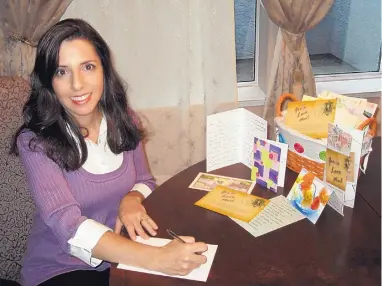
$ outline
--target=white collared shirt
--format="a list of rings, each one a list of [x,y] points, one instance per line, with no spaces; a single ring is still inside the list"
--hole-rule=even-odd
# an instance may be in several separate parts
[[[85,142],[88,150],[88,157],[82,167],[89,173],[98,174],[103,174],[113,172],[121,166],[123,161],[123,153],[115,154],[111,151],[107,142],[107,125],[105,117],[103,117],[100,126],[97,144],[89,139],[85,138]],[[91,252],[105,232],[113,230],[91,219],[87,219],[79,226],[74,237],[69,240],[71,254],[94,268],[97,266],[103,261],[93,257]],[[140,192],[145,198],[153,191],[145,184],[140,183],[134,185],[133,190]]]

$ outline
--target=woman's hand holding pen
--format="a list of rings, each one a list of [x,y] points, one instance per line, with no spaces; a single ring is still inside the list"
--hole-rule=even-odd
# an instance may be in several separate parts
[[[180,236],[187,243],[184,243],[176,239],[172,240],[171,242],[164,246],[160,248],[160,254],[156,257],[152,258],[157,260],[159,267],[158,271],[165,273],[169,275],[186,275],[196,268],[200,267],[200,265],[206,263],[207,259],[205,255],[195,254],[198,253],[204,253],[207,249],[207,245],[202,242],[195,242],[195,239],[192,237]]]
[[[154,221],[148,216],[144,207],[142,204],[143,197],[140,193],[135,191],[131,191],[122,199],[119,207],[117,219],[116,220],[115,233],[120,234],[123,225],[126,229],[131,239],[135,241],[137,234],[144,239],[148,239],[149,237],[143,228],[147,229],[147,232],[154,236],[157,234],[156,231],[158,227]]]

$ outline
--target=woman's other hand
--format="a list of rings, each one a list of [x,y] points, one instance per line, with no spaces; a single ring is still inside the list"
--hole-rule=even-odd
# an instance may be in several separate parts
[[[162,272],[169,275],[187,275],[193,270],[197,268],[202,264],[206,263],[207,259],[204,255],[195,253],[202,253],[208,250],[206,243],[200,242],[195,242],[195,238],[191,237],[182,236],[181,238],[187,243],[183,243],[175,239],[166,245],[161,248],[160,253],[155,259],[158,265],[158,271]]]
[[[119,208],[118,215],[116,221],[115,229],[115,233],[120,234],[123,225],[126,229],[129,235],[132,240],[136,240],[136,236],[138,235],[144,239],[148,239],[149,237],[145,231],[145,230],[153,236],[157,235],[156,231],[158,227],[154,221],[148,216],[144,207],[142,204],[143,199],[143,195],[136,191],[132,191],[122,198]]]

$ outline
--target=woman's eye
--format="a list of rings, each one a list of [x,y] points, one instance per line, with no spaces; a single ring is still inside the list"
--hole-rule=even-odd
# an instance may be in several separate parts
[[[94,69],[96,67],[92,64],[86,64],[85,66],[85,70],[88,70],[89,71]]]
[[[66,73],[66,71],[62,69],[58,69],[56,72],[56,76],[60,76],[58,77],[65,75]]]

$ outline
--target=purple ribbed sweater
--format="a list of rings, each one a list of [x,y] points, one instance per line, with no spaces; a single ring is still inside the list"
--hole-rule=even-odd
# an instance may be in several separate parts
[[[23,262],[22,275],[24,286],[34,286],[54,276],[75,270],[87,270],[94,269],[76,258],[70,255],[68,240],[73,237],[79,225],[88,218],[96,221],[114,229],[119,204],[122,197],[128,193],[136,183],[144,183],[153,190],[155,186],[154,180],[148,169],[144,152],[141,143],[134,151],[124,152],[122,165],[115,171],[105,174],[96,175],[88,172],[82,168],[73,172],[67,172],[63,170],[43,153],[42,148],[32,151],[28,148],[29,140],[33,137],[33,132],[27,132],[20,135],[18,139],[18,147],[22,163],[27,177],[28,185],[36,205],[36,211],[31,232],[28,238],[27,249]],[[107,269],[111,264],[104,262],[95,269],[99,271]]]

